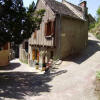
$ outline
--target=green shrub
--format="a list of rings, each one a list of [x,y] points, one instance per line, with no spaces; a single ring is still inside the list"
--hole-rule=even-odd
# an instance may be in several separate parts
[[[96,36],[99,40],[100,38],[100,34],[97,34]]]
[[[95,23],[89,25],[89,30],[93,29],[95,27]]]
[[[96,77],[99,79],[100,79],[100,71],[96,73]]]

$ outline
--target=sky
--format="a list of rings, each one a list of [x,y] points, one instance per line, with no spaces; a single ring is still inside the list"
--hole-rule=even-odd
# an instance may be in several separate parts
[[[92,17],[96,17],[97,16],[96,12],[98,8],[100,5],[100,0],[86,0],[87,2],[88,12],[94,16]],[[30,6],[28,5],[32,3],[32,1],[34,1],[36,4],[37,0],[22,0],[24,1],[24,6],[26,7]],[[66,0],[76,5],[78,5],[80,1],[83,1],[81,0]],[[60,2],[63,0],[56,0]]]

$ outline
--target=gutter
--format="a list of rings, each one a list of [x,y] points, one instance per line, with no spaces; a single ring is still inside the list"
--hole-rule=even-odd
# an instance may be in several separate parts
[[[61,36],[62,30],[61,17],[63,15],[59,14],[60,20],[60,26],[59,39],[59,59],[61,59]]]

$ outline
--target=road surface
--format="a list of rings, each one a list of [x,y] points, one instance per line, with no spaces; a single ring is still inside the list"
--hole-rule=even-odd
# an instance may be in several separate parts
[[[75,58],[73,58],[69,61],[63,61],[61,65],[54,69],[53,70],[51,74],[47,75],[44,74],[39,71],[35,71],[34,68],[32,68],[25,64],[23,64],[17,59],[13,60],[10,65],[9,68],[5,68],[5,70],[2,68],[0,68],[0,100],[100,100],[99,94],[100,96],[100,94],[95,91],[95,83],[96,71],[100,70],[100,41],[95,38],[92,34],[89,34],[89,38],[88,45],[87,49],[84,50],[82,54],[81,54]]]

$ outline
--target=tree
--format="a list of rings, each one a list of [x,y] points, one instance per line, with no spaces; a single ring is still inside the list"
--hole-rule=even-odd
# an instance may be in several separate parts
[[[100,19],[100,6],[97,11],[98,18],[98,22]]]
[[[26,9],[23,5],[23,1],[21,0],[0,0],[0,46],[1,46],[8,42],[14,42],[15,44],[19,44],[23,42],[23,40],[28,39],[31,35],[36,29],[39,29],[40,24],[42,20],[42,18],[44,14],[45,10],[41,9],[42,10],[35,11],[35,6],[34,2],[29,6],[30,7]]]
[[[97,11],[98,16],[100,16],[100,6]]]

